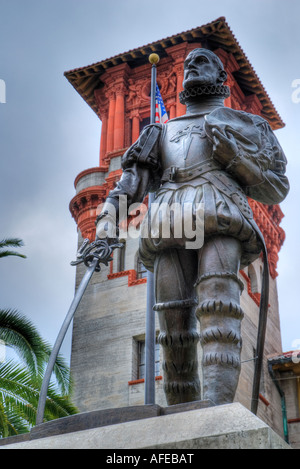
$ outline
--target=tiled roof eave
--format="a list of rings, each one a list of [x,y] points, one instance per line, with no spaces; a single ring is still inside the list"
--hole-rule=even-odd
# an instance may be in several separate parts
[[[240,67],[236,77],[241,87],[250,94],[256,94],[263,106],[262,113],[263,117],[269,121],[274,129],[282,128],[284,124],[259,78],[223,16],[216,20],[203,26],[168,37],[104,60],[84,67],[76,68],[64,73],[67,79],[92,109],[97,113],[97,107],[94,98],[94,90],[101,86],[101,75],[108,69],[123,63],[130,63],[138,65],[148,62],[148,57],[151,52],[157,52],[162,57],[166,54],[165,49],[172,46],[186,41],[193,42],[207,40],[217,48],[220,47],[232,54]]]

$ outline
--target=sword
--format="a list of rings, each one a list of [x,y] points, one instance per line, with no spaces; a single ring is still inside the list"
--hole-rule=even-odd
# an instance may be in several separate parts
[[[259,397],[259,391],[261,376],[263,365],[265,337],[266,333],[269,299],[269,269],[267,248],[262,234],[254,221],[248,219],[252,226],[252,227],[256,232],[260,239],[262,244],[263,260],[263,272],[261,294],[259,312],[258,333],[257,335],[256,352],[254,373],[252,391],[251,409],[252,413],[257,414]]]
[[[66,333],[81,300],[94,272],[98,272],[101,270],[100,266],[101,262],[107,266],[112,259],[111,255],[114,249],[123,247],[123,244],[117,243],[109,245],[106,239],[96,240],[89,244],[89,239],[85,239],[77,253],[77,257],[76,260],[71,262],[71,266],[76,266],[82,263],[84,263],[87,269],[79,285],[64,321],[62,325],[49,358],[42,384],[38,404],[36,420],[36,425],[43,423],[44,414],[48,388],[50,380],[57,357]]]

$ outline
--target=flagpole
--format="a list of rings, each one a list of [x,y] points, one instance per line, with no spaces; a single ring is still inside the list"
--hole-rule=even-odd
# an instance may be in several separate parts
[[[155,345],[156,341],[155,318],[155,314],[153,310],[155,302],[154,279],[154,274],[148,270],[147,275],[147,299],[146,322],[145,353],[145,404],[155,404]],[[149,61],[152,65],[151,72],[151,101],[150,122],[151,124],[155,123],[155,102],[156,80],[156,66],[159,61],[159,56],[154,53],[149,56]],[[148,209],[149,209],[154,198],[154,194],[149,192],[148,199]]]

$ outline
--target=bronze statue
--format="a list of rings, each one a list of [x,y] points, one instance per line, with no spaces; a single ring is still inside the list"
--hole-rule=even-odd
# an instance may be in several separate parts
[[[289,188],[285,174],[286,158],[268,123],[262,117],[224,107],[224,100],[229,94],[229,88],[223,85],[227,75],[219,58],[211,50],[195,49],[185,59],[183,88],[180,99],[186,106],[186,115],[168,121],[165,125],[155,124],[145,127],[138,140],[122,156],[123,175],[116,188],[111,192],[97,221],[97,237],[110,238],[109,230],[115,225],[114,210],[119,213],[119,197],[126,195],[128,207],[135,202],[142,202],[148,191],[155,192],[155,207],[191,204],[195,224],[199,203],[203,206],[203,244],[195,249],[186,247],[188,238],[175,236],[174,218],[170,218],[171,236],[165,238],[161,235],[151,236],[150,214],[144,221],[143,231],[149,234],[140,238],[140,256],[146,268],[154,272],[156,304],[160,327],[159,341],[163,348],[164,387],[168,405],[208,398],[216,404],[230,403],[234,399],[240,372],[241,336],[241,323],[243,312],[240,306],[240,295],[243,284],[238,277],[239,269],[248,265],[259,256],[263,248],[263,240],[255,221],[246,196],[267,204],[277,204],[285,198]],[[202,349],[203,396],[201,396],[196,349],[200,338]],[[197,330],[197,317],[200,323],[200,335]]]

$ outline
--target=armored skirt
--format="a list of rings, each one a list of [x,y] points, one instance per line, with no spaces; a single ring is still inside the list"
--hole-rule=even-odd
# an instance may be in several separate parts
[[[154,201],[142,225],[139,249],[142,262],[148,270],[153,271],[154,262],[155,258],[160,251],[170,248],[183,249],[190,248],[199,250],[209,237],[216,235],[233,236],[241,242],[242,249],[241,268],[247,266],[259,256],[262,248],[261,242],[255,230],[233,201],[210,182],[203,180],[198,180],[196,185],[192,184],[175,184],[173,189],[170,184],[164,185],[156,192]],[[185,219],[190,227],[191,223],[188,219],[192,213],[192,229],[184,228],[181,216],[185,215]],[[194,232],[194,241],[197,233],[202,236],[202,243],[193,242],[191,236]],[[183,210],[177,211],[178,206]]]

